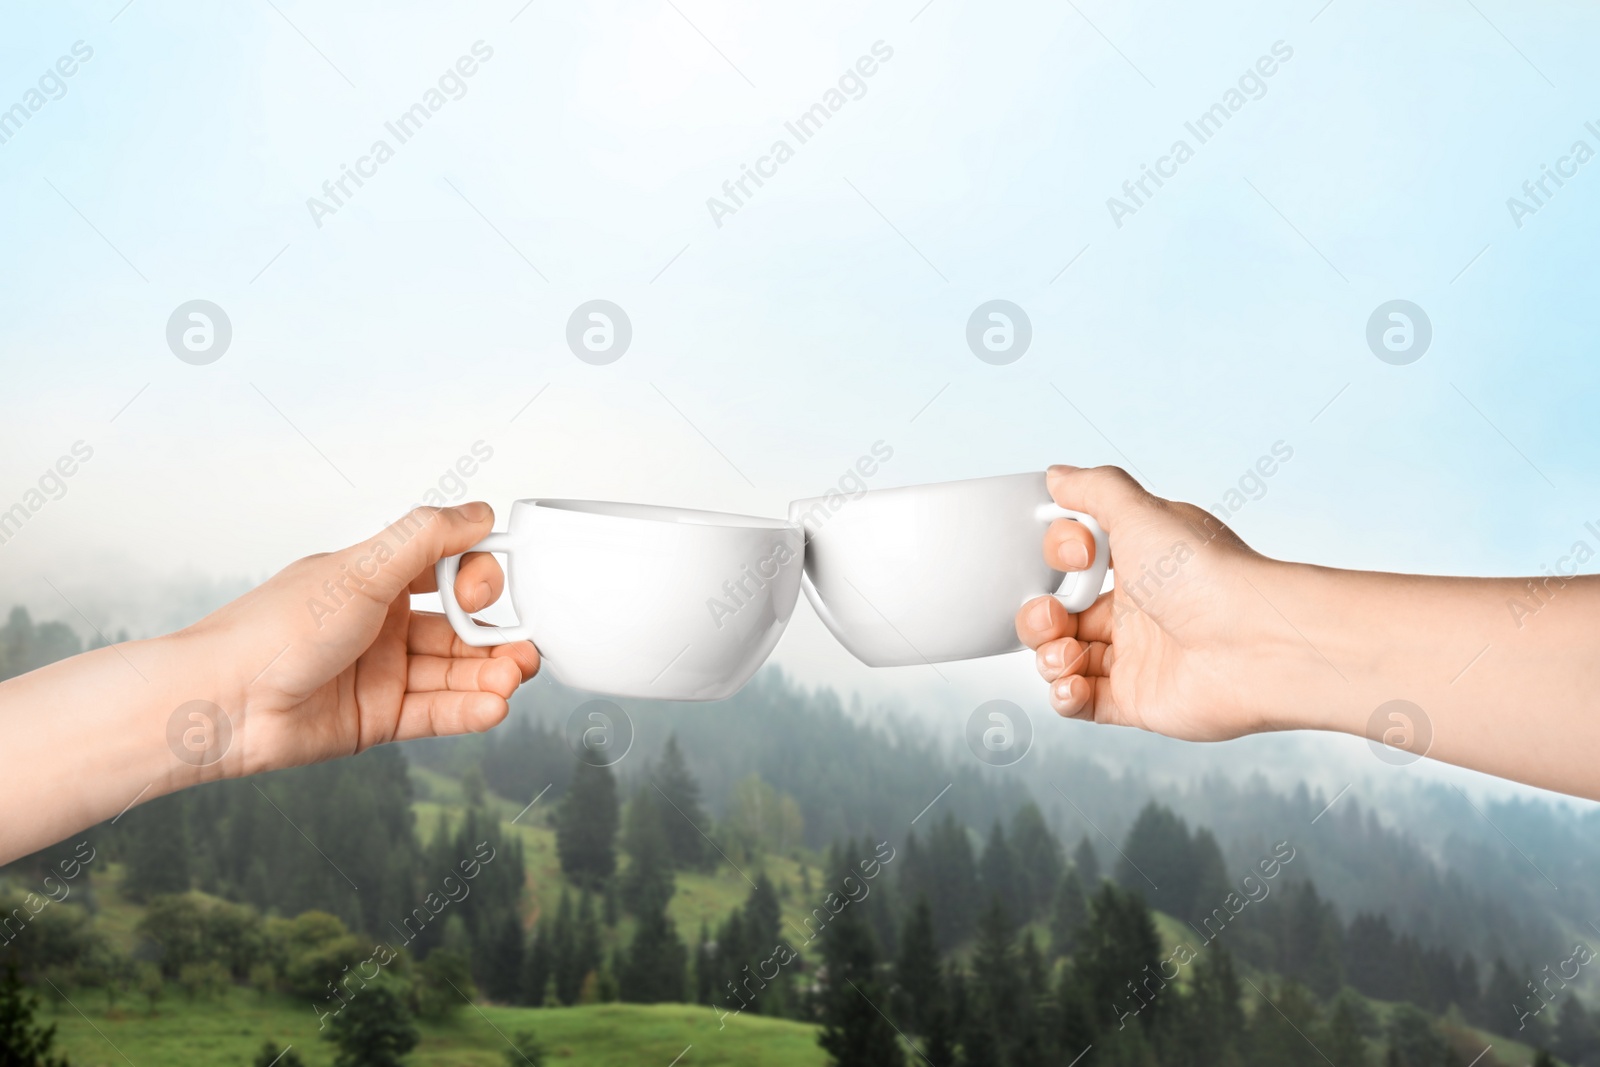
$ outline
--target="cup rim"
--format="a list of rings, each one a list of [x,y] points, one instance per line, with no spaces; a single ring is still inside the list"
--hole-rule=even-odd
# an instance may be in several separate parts
[[[792,530],[796,528],[794,523],[781,519],[670,506],[624,502],[562,498],[529,498],[516,501],[516,505],[575,514],[591,515],[636,522],[650,522],[732,529]]]
[[[994,482],[1025,478],[1039,478],[1042,482],[1047,472],[1041,470],[1016,472],[1006,474],[979,476],[970,478],[928,482],[899,486],[871,487],[854,495],[839,493],[853,502],[869,495],[879,496],[937,489],[955,489],[975,483]],[[797,509],[828,499],[829,494],[824,494],[795,499],[790,502],[789,512],[792,516]]]

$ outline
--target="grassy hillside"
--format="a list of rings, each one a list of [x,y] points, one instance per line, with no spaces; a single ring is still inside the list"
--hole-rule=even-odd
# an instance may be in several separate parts
[[[820,1067],[826,1062],[812,1026],[757,1016],[728,1017],[722,1030],[712,1009],[678,1005],[606,1005],[549,1009],[490,1007],[462,1010],[451,1023],[421,1026],[423,1041],[407,1061],[414,1067],[501,1067],[507,1037],[526,1030],[535,1033],[548,1049],[550,1063],[605,1067],[646,1063],[665,1067],[692,1045],[684,1065],[763,1065],[767,1067]],[[58,1043],[75,1067],[125,1067],[128,1062],[176,1067],[225,1067],[249,1064],[266,1038],[292,1045],[312,1067],[333,1064],[334,1047],[318,1038],[317,1021],[308,1005],[280,997],[262,998],[248,990],[234,989],[218,1000],[187,1003],[180,998],[164,1001],[155,1016],[147,1015],[142,1006],[107,1015],[95,1000],[73,998],[86,1017],[45,991],[54,1008],[46,1007],[44,1020],[58,1024]]]

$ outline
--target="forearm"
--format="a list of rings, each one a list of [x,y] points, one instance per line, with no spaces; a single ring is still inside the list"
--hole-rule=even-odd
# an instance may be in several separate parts
[[[199,639],[180,633],[148,641],[130,642],[85,653],[0,683],[0,813],[0,862],[9,861],[118,814],[130,806],[220,775],[220,764],[201,766],[178,757],[168,743],[168,729],[176,710],[189,701],[224,699],[213,673],[216,660],[193,646]]]
[[[1287,646],[1298,646],[1264,688],[1278,707],[1265,721],[1278,728],[1318,728],[1374,737],[1373,714],[1388,701],[1402,699],[1417,705],[1424,718],[1416,734],[1430,757],[1550,789],[1600,800],[1600,708],[1600,578],[1482,579],[1408,576],[1274,563],[1266,566],[1257,584],[1270,622],[1279,623]]]

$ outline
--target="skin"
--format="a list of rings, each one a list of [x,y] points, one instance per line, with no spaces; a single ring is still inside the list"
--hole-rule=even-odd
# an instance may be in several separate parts
[[[528,641],[481,649],[462,644],[442,616],[410,610],[409,594],[436,590],[432,565],[441,557],[465,550],[493,530],[493,511],[484,503],[453,508],[420,508],[361,544],[297,561],[262,585],[177,634],[90,651],[0,684],[0,810],[11,815],[0,823],[0,863],[14,859],[123,812],[127,807],[192,785],[349,756],[384,742],[485,731],[505,719],[510,694],[539,670],[539,654]],[[221,759],[195,766],[208,750],[203,731],[188,763],[169,746],[169,724],[180,739],[199,723],[177,709],[199,699],[225,710],[233,735]],[[501,595],[503,576],[492,555],[466,556],[456,583],[457,596],[468,611],[480,610]]]
[[[1135,727],[1187,740],[1216,741],[1269,730],[1318,729],[1369,737],[1430,757],[1552,790],[1600,800],[1600,716],[1594,713],[1600,686],[1600,577],[1494,579],[1417,576],[1341,570],[1274,560],[1253,551],[1214,517],[1196,506],[1152,496],[1120,468],[1055,467],[1048,472],[1049,491],[1059,505],[1095,515],[1110,536],[1117,586],[1079,615],[1070,615],[1049,596],[1030,601],[1019,610],[1015,625],[1049,687],[1050,703],[1064,717]],[[1044,559],[1061,571],[1087,568],[1094,542],[1079,523],[1057,519],[1044,538]],[[1421,709],[1396,720],[1377,709],[1399,698]]]

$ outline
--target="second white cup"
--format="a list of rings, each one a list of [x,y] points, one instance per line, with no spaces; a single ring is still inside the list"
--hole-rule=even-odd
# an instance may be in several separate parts
[[[861,661],[874,667],[932,663],[997,655],[1022,648],[1014,627],[1015,613],[1026,601],[1043,594],[1056,595],[1070,613],[1085,610],[1101,592],[1111,552],[1105,532],[1091,516],[1057,506],[1049,496],[1043,472],[868,491],[852,498],[837,493],[792,502],[788,518],[806,529],[805,593],[834,636]],[[1052,520],[1065,517],[1084,524],[1095,540],[1091,569],[1071,575],[1053,569],[1042,558],[1042,538]]]

